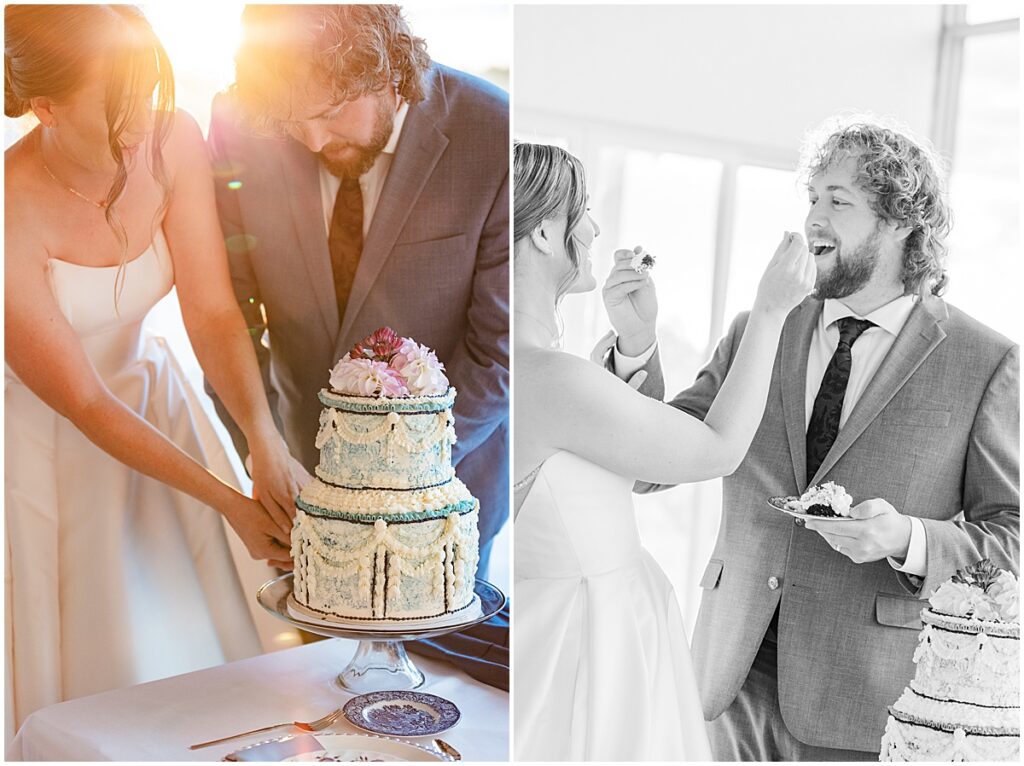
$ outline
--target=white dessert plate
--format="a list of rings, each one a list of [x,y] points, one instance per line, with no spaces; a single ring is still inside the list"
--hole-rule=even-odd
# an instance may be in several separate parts
[[[827,522],[842,521],[851,521],[850,517],[837,516],[833,517],[808,514],[804,512],[791,509],[789,503],[799,498],[792,496],[774,496],[768,498],[767,502],[769,506],[786,514],[798,519]]]
[[[331,734],[318,733],[285,736],[257,743],[237,750],[224,757],[223,761],[240,762],[260,761],[269,762],[399,762],[422,761],[454,761],[453,757],[422,745],[376,736],[361,734]]]
[[[479,595],[474,593],[473,599],[468,606],[456,612],[438,617],[396,621],[328,619],[298,603],[290,593],[287,599],[287,609],[290,616],[298,620],[326,627],[364,631],[404,633],[414,630],[426,630],[462,624],[482,616],[483,612]]]
[[[359,695],[344,705],[343,714],[348,721],[362,730],[377,734],[410,737],[432,736],[447,731],[458,723],[461,714],[457,706],[449,700],[433,695],[411,691],[389,690]]]

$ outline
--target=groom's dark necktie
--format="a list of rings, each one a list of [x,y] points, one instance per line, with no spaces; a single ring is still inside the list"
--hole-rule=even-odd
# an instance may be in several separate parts
[[[344,178],[341,183],[334,205],[328,239],[338,311],[339,322],[342,321],[349,296],[361,255],[363,244],[363,199],[358,178]]]
[[[814,402],[806,436],[806,456],[807,482],[811,481],[838,435],[840,420],[852,363],[852,345],[866,329],[875,325],[872,321],[846,317],[837,321],[840,334],[839,343],[826,369],[817,395]],[[771,620],[765,639],[769,646],[777,645],[779,607],[777,606]]]
[[[833,444],[839,431],[840,419],[851,370],[853,344],[865,330],[875,325],[871,321],[846,317],[838,320],[840,336],[838,345],[826,369],[817,395],[814,402],[806,436],[806,479],[809,484],[814,476]]]

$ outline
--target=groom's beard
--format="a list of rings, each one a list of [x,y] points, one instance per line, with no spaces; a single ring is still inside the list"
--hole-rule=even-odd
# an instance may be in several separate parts
[[[820,300],[844,298],[855,293],[867,284],[876,269],[879,258],[880,232],[877,227],[872,235],[848,254],[844,255],[840,250],[836,250],[836,259],[831,269],[825,272],[819,270],[813,295]]]
[[[389,99],[381,98],[378,103],[373,132],[369,141],[364,144],[354,144],[346,142],[327,143],[318,154],[326,169],[334,176],[344,178],[358,178],[370,169],[390,139],[394,124],[395,110]]]

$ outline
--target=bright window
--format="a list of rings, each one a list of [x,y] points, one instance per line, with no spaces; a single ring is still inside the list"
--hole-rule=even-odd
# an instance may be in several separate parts
[[[1020,224],[1019,147],[1020,134],[1019,89],[1019,31],[970,36],[964,39],[964,53],[949,197],[955,218],[950,241],[950,286],[946,295],[951,303],[1011,338],[1020,341],[1020,307],[1015,295],[1020,281]]]
[[[807,210],[807,194],[798,184],[795,172],[755,166],[742,166],[737,170],[736,201],[724,316],[725,328],[740,311],[750,310],[761,275],[781,240],[784,231],[804,232],[804,220]]]

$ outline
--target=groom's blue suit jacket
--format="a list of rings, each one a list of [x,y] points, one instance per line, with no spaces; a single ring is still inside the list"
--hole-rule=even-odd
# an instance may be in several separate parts
[[[738,470],[723,480],[723,514],[715,549],[701,583],[703,597],[691,648],[707,720],[715,719],[731,704],[745,680],[773,614],[778,606],[778,694],[783,720],[798,740],[814,746],[878,752],[888,712],[914,674],[913,658],[926,597],[958,569],[985,557],[1016,574],[1019,568],[1019,346],[936,297],[916,305],[900,335],[847,420],[815,477],[805,476],[805,386],[808,349],[823,304],[809,297],[788,315],[776,358],[765,413],[748,453]],[[768,496],[800,494],[808,485],[830,480],[845,486],[856,501],[884,497],[900,512],[921,518],[927,539],[927,573],[919,587],[884,560],[859,565],[834,550],[818,535],[766,505]],[[748,318],[740,315],[692,386],[668,403],[703,419],[727,373]],[[660,399],[665,391],[658,354],[647,365],[649,376],[640,391]],[[637,492],[661,488],[639,483]]]

